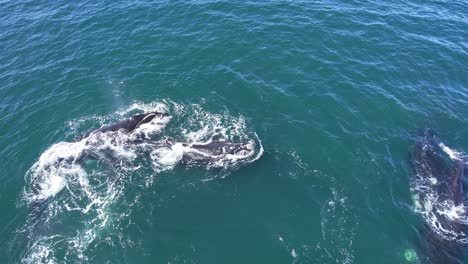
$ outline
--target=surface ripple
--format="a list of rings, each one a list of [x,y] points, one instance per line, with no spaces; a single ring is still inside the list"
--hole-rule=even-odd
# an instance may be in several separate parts
[[[409,150],[420,127],[431,126],[448,145],[467,154],[468,112],[468,26],[466,1],[374,1],[131,1],[82,1],[78,2],[17,0],[0,2],[0,161],[2,171],[0,185],[0,262],[15,262],[211,263],[404,263],[407,250],[414,250],[422,263],[429,257],[421,249],[426,242],[421,232],[425,226],[412,201]],[[69,192],[63,192],[52,201],[61,211],[48,210],[52,218],[31,219],[23,195],[28,188],[27,172],[50,147],[60,142],[70,142],[81,133],[112,121],[125,111],[162,101],[179,114],[178,127],[167,125],[167,135],[192,131],[191,123],[217,119],[226,133],[235,135],[240,125],[250,135],[257,134],[266,150],[262,158],[242,168],[230,172],[179,167],[156,173],[151,170],[125,171],[125,176],[113,194],[122,202],[106,206],[110,198],[99,183],[103,175],[112,175],[113,168],[101,168],[90,182],[99,203],[80,213],[63,209],[63,204],[74,199]],[[33,229],[31,222],[53,219],[25,242],[24,231]],[[102,214],[110,219],[101,229]],[[72,194],[88,199],[85,192]]]

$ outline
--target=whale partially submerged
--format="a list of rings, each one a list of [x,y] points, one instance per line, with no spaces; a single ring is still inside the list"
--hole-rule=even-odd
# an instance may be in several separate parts
[[[145,124],[151,122],[154,118],[169,117],[169,114],[162,112],[154,111],[152,112],[139,114],[135,115],[128,119],[112,124],[104,126],[92,132],[93,133],[101,132],[102,133],[113,131],[124,130],[128,132],[131,132]]]
[[[134,140],[133,143],[139,143],[144,142],[150,144],[156,148],[170,148],[178,146],[182,146],[184,151],[182,162],[197,163],[210,162],[223,156],[230,155],[238,159],[241,159],[251,157],[255,151],[255,142],[251,140],[242,142],[234,142],[224,141],[217,139],[206,142],[191,143],[181,142],[171,139],[167,139],[159,141],[154,141],[139,138]],[[87,134],[89,135],[99,133],[122,131],[126,133],[132,133],[142,126],[153,121],[153,119],[158,118],[171,117],[168,113],[154,111],[153,112],[138,114],[119,122],[102,127]]]
[[[467,214],[464,204],[465,195],[463,186],[467,169],[467,158],[454,155],[437,137],[432,130],[426,128],[417,139],[411,150],[411,157],[412,173],[414,178],[412,190],[414,191],[417,210],[424,216],[426,223],[424,238],[425,244],[422,249],[428,257],[427,262],[432,263],[463,263],[464,251],[463,253],[464,246],[468,242],[467,237],[468,231],[466,219]]]

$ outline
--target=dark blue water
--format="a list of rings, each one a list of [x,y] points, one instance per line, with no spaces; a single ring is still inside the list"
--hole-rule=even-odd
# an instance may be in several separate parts
[[[464,1],[176,1],[18,1],[0,2],[0,194],[0,262],[159,263],[427,263],[431,257],[429,236],[435,236],[466,252],[466,231],[454,236],[440,231],[431,219],[433,213],[441,210],[466,226],[466,206],[458,207],[432,199],[432,191],[418,197],[418,184],[411,170],[411,149],[421,128],[431,127],[451,153],[463,157],[468,150],[466,138],[468,131],[468,3]],[[130,147],[124,144],[128,136],[75,141],[92,129],[124,119],[139,112],[164,110],[173,117],[148,129],[148,136],[154,139],[173,138],[186,142],[203,142],[217,134],[230,141],[254,140],[256,157],[241,165],[225,160],[215,166],[186,166],[178,162],[181,151],[163,152],[148,146]],[[74,158],[85,150],[106,155],[107,159],[79,165],[53,162],[61,158]],[[467,263],[462,254],[447,256],[447,263]],[[35,212],[37,198],[44,200]]]

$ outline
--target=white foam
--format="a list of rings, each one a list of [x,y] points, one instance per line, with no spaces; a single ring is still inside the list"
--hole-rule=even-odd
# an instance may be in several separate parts
[[[80,168],[69,162],[80,156],[85,146],[79,142],[73,143],[61,142],[52,146],[43,153],[35,164],[30,169],[27,174],[31,176],[32,184],[39,186],[39,190],[35,190],[36,194],[29,195],[34,199],[45,199],[54,196],[62,190],[67,184],[66,174],[67,175],[79,173]]]
[[[464,224],[468,223],[468,215],[466,215],[466,209],[463,204],[456,207],[450,195],[442,195],[438,193],[437,185],[439,185],[438,178],[432,175],[432,169],[422,166],[420,172],[416,175],[411,189],[415,212],[419,213],[431,228],[433,232],[437,234],[442,238],[446,240],[453,241],[464,244],[468,244],[468,234],[463,233],[463,231],[454,229],[451,224],[459,223]],[[453,161],[462,161],[467,157],[464,153],[450,148],[441,142],[437,144],[445,154],[446,153]],[[428,144],[421,147],[425,152],[429,148]]]
[[[158,168],[170,168],[177,164],[182,158],[185,150],[185,148],[182,143],[178,143],[168,147],[156,148],[155,150],[151,152],[151,158],[153,161],[153,165]]]
[[[58,263],[54,256],[54,253],[52,248],[48,245],[36,243],[33,247],[33,249],[30,254],[30,255],[23,259],[23,262],[30,263],[46,263],[51,264]]]
[[[349,207],[349,202],[339,189],[332,187],[331,191],[333,196],[323,206],[320,214],[321,216],[321,223],[322,237],[323,241],[329,241],[333,246],[334,252],[328,252],[326,248],[323,248],[329,257],[334,256],[336,262],[343,263],[352,263],[354,259],[354,254],[353,245],[357,228],[359,224],[358,218]]]
[[[437,178],[433,177],[430,177],[429,180],[432,185],[437,185],[438,183],[438,182]]]
[[[297,259],[298,256],[294,248],[291,250],[291,256],[295,259]]]
[[[117,111],[117,114],[121,116],[125,116],[133,112],[133,111],[144,112],[155,112],[153,111],[162,112],[168,112],[168,106],[166,103],[162,102],[154,102],[148,103],[138,102],[134,102],[134,103],[124,109]]]
[[[462,156],[462,153],[452,149],[445,145],[445,144],[441,142],[440,141],[439,146],[452,160],[461,160]]]
[[[39,159],[26,174],[30,176],[31,186],[40,186],[39,190],[31,190],[37,194],[30,193],[29,197],[31,197],[35,200],[40,199],[45,199],[54,196],[62,190],[67,184],[67,178],[77,176],[82,177],[86,174],[82,166],[79,162],[80,158],[87,152],[92,152],[98,154],[104,151],[111,152],[115,158],[121,158],[129,160],[133,159],[137,156],[133,151],[125,148],[125,139],[117,133],[112,136],[99,133],[93,134],[89,137],[77,142],[60,142],[53,145],[42,154]]]
[[[64,160],[73,159],[80,156],[85,147],[83,142],[60,142],[53,145],[42,154],[37,162],[37,166],[43,168],[53,165],[61,159],[66,159]]]
[[[468,222],[468,218],[466,215],[466,210],[465,205],[461,204],[457,206],[451,201],[450,200],[448,201],[444,201],[444,203],[442,207],[439,212],[440,214],[444,215],[449,219],[452,221],[461,222]]]
[[[259,145],[259,150],[257,154],[251,161],[252,162],[257,161],[264,153],[264,149],[262,143],[262,142],[258,136],[257,133],[254,133]]]
[[[441,197],[433,187],[431,181],[425,179],[420,175],[416,175],[417,178],[415,182],[415,186],[411,189],[414,193],[412,197],[415,205],[414,209],[417,213],[421,214],[426,222],[431,228],[433,232],[437,234],[442,238],[451,241],[456,241],[463,244],[468,244],[468,239],[467,235],[460,230],[455,230],[446,224],[447,220],[449,222],[468,223],[468,217],[466,214],[466,209],[463,205],[455,206],[450,197]],[[446,218],[446,220],[442,220],[441,218]]]
[[[133,133],[133,135],[143,134],[146,138],[150,137],[152,135],[160,132],[166,127],[167,123],[171,120],[171,116],[165,116],[161,117],[157,117],[153,118],[150,122],[140,125]]]

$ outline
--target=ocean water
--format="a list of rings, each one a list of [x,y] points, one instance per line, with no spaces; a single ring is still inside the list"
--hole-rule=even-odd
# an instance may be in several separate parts
[[[0,4],[0,263],[384,263],[429,263],[431,258],[429,234],[435,234],[467,254],[466,230],[455,236],[447,237],[431,223],[434,210],[446,210],[454,220],[467,224],[467,209],[444,203],[439,206],[417,199],[418,182],[412,175],[410,152],[421,128],[431,128],[441,140],[447,153],[460,157],[468,153],[468,2],[431,0],[347,1],[86,1],[2,0]],[[230,141],[252,140],[256,143],[255,156],[242,164],[223,159],[219,164],[188,166],[181,163],[179,150],[165,152],[150,146],[127,146],[128,135],[82,139],[87,132],[138,113],[157,109],[168,112],[172,118],[154,123],[145,132],[149,139],[171,138],[188,142],[206,141],[216,134]],[[101,155],[98,161],[66,163],[87,151]],[[468,263],[462,254],[446,256],[445,263]]]

